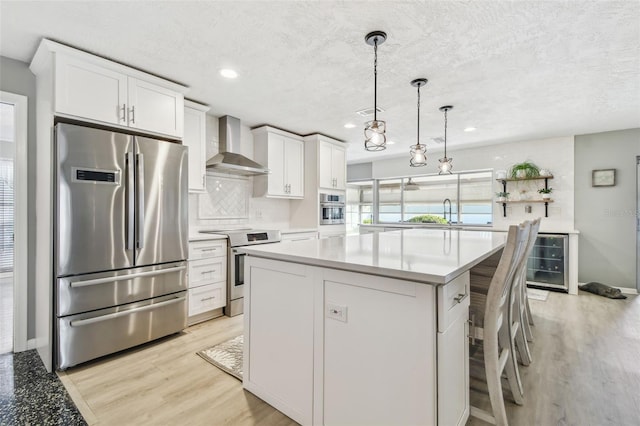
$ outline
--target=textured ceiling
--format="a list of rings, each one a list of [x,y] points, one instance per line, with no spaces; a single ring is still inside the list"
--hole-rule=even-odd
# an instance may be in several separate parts
[[[430,139],[443,136],[443,114],[437,108],[448,103],[455,106],[449,114],[448,149],[453,157],[457,146],[527,140],[636,127],[640,127],[640,1],[317,1],[43,2],[16,2],[1,0],[0,5],[0,55],[29,62],[43,36],[114,59],[190,86],[189,98],[211,105],[211,115],[231,114],[242,119],[245,125],[254,126],[266,123],[301,134],[320,132],[349,142],[348,160],[357,161],[407,153],[409,145],[416,143],[416,89],[409,84],[412,79],[425,76],[430,82],[422,89],[421,138],[432,152],[443,148]],[[364,42],[364,35],[373,30],[387,31],[389,40],[379,47],[378,105],[387,110],[377,118],[387,121],[388,137],[397,143],[381,153],[366,153],[363,148],[362,125],[365,120],[354,111],[373,107],[373,49]],[[218,70],[227,67],[239,71],[236,81],[219,77]],[[343,127],[348,121],[358,125],[351,130]],[[468,125],[478,128],[475,132],[462,132]]]

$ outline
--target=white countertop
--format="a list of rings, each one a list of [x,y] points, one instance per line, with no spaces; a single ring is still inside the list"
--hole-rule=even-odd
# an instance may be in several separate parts
[[[242,251],[252,256],[267,258],[403,279],[434,284],[444,284],[501,249],[504,245],[506,238],[506,232],[490,231],[483,232],[462,230],[408,229],[381,233],[357,235],[350,235],[343,237],[313,240],[294,241],[283,244],[269,244],[243,247]]]
[[[416,223],[412,224],[408,223],[386,223],[382,224],[359,224],[360,227],[368,228],[370,227],[377,228],[418,229],[458,229],[478,231],[501,232],[508,232],[507,228],[502,228],[491,226],[458,225],[456,224],[451,225],[441,224],[426,224]],[[574,234],[579,234],[579,231],[571,228],[541,226],[540,233]],[[543,221],[542,225],[545,225]]]
[[[216,240],[223,239],[227,239],[227,236],[223,234],[213,234],[197,233],[199,234],[195,234],[189,235],[189,242],[198,241]]]
[[[299,233],[314,232],[318,232],[318,228],[291,228],[289,229],[282,229],[280,230],[281,234],[294,234]]]

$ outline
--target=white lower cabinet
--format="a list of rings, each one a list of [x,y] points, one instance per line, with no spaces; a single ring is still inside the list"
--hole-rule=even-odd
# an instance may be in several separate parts
[[[467,339],[468,297],[459,297],[468,287],[468,272],[442,287],[428,284],[260,258],[249,255],[245,261],[245,305],[244,388],[248,390],[301,424],[325,425],[372,424],[464,425],[469,412],[468,350]]]
[[[465,425],[469,415],[469,363],[468,316],[461,315],[443,332],[439,332],[437,337],[438,351],[438,400],[439,424],[455,426]]]
[[[435,337],[429,330],[435,330],[435,315],[423,308],[434,303],[434,288],[429,285],[403,282],[386,278],[344,273],[324,280],[325,300],[324,329],[324,424],[329,425],[436,425],[435,398]],[[336,316],[335,311],[345,312],[342,317]]]
[[[225,306],[225,283],[216,283],[189,289],[189,315],[190,317],[202,314],[209,311]]]
[[[226,304],[227,258],[226,248],[227,244],[225,239],[189,242],[189,267],[188,278],[189,284],[188,299],[188,325],[193,324],[222,315],[222,309]]]
[[[245,287],[245,306],[250,306],[250,315],[245,311],[245,322],[244,370],[243,386],[258,395],[263,400],[279,409],[294,420],[305,425],[312,424],[314,364],[314,291],[312,278],[306,266],[292,263],[265,261],[247,256],[245,263],[245,284],[250,280],[251,284],[250,288]],[[286,404],[286,410],[282,410],[282,404]]]

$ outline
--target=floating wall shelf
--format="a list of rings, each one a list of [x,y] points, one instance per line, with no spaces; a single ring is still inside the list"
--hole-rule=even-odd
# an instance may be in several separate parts
[[[544,188],[548,190],[548,180],[553,178],[552,174],[551,176],[540,176],[528,178],[517,178],[495,179],[499,182],[503,184],[503,192],[507,193],[507,182],[529,181],[534,180],[544,180]],[[517,203],[521,204],[544,203],[545,207],[545,217],[548,217],[548,204],[554,201],[550,199],[548,200],[524,200],[512,201],[508,200],[503,202],[496,202],[503,205],[503,217],[506,217],[506,204],[513,204]]]

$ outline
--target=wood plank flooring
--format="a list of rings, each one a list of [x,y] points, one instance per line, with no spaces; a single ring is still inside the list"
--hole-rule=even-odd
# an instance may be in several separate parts
[[[535,340],[531,345],[534,361],[530,367],[520,367],[525,389],[525,406],[507,403],[507,414],[511,425],[519,426],[612,425],[640,425],[640,297],[630,295],[628,300],[612,300],[586,293],[575,296],[551,293],[546,301],[530,300],[535,323]],[[63,372],[59,375],[89,425],[292,425],[296,423],[243,389],[240,382],[201,359],[196,352],[242,333],[242,316],[231,318],[220,318],[190,327],[181,334]],[[485,406],[489,399],[477,394],[473,403]],[[485,425],[482,421],[470,418],[468,426]]]
[[[630,296],[625,300],[613,300],[583,292],[577,297],[551,292],[546,301],[530,300],[535,325],[533,329],[535,341],[530,346],[534,362],[528,367],[519,366],[525,393],[524,405],[520,406],[507,402],[507,416],[511,425],[520,426],[563,426],[567,425],[586,426],[638,426],[640,422],[640,296]],[[489,410],[488,397],[472,391],[472,404]],[[471,417],[467,426],[486,425],[483,421]]]
[[[60,378],[89,425],[297,425],[294,421],[243,389],[239,381],[203,360],[196,352],[236,336],[242,333],[243,316],[223,317],[190,327],[184,332],[118,355],[108,357],[59,373]]]

